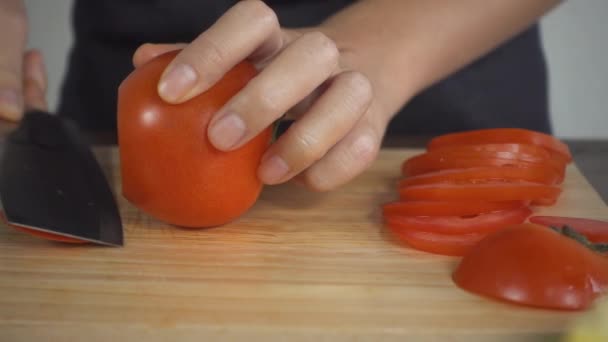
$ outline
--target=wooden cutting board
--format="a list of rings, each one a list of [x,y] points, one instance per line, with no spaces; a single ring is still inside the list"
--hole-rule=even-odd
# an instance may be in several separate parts
[[[348,186],[328,194],[310,193],[294,185],[267,187],[255,207],[241,219],[223,227],[205,230],[179,229],[159,222],[138,211],[119,196],[127,243],[124,248],[64,245],[35,239],[4,226],[0,227],[0,341],[46,340],[77,341],[127,340],[132,341],[217,341],[262,339],[266,341],[417,340],[445,341],[498,340],[533,340],[541,336],[555,336],[566,329],[576,314],[518,307],[481,298],[462,291],[451,282],[450,275],[459,259],[422,253],[396,244],[383,227],[379,213],[379,204],[396,198],[395,183],[399,177],[400,162],[416,150],[384,150],[373,167]],[[575,166],[570,166],[558,205],[538,212],[604,219],[608,219],[608,209]],[[98,152],[118,195],[120,191],[117,150],[105,148]]]

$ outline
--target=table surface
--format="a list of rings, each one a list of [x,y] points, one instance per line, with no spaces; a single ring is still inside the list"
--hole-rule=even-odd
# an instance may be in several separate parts
[[[0,225],[0,340],[75,340],[100,341],[109,339],[158,341],[181,340],[227,341],[259,338],[267,341],[350,340],[402,340],[459,341],[484,340],[525,341],[544,336],[558,336],[578,314],[518,307],[489,300],[467,293],[453,285],[450,276],[459,259],[420,252],[396,243],[383,227],[379,213],[380,204],[396,198],[395,183],[398,178],[401,161],[417,151],[402,149],[385,149],[373,167],[347,186],[328,194],[311,193],[292,185],[267,187],[253,209],[240,219],[226,226],[205,230],[178,229],[157,221],[142,213],[118,196],[125,229],[125,248],[61,245],[38,240]],[[562,196],[556,206],[542,209],[536,213],[572,215],[608,219],[608,209],[573,164],[568,170]],[[98,149],[98,155],[116,191],[120,195],[117,149]]]

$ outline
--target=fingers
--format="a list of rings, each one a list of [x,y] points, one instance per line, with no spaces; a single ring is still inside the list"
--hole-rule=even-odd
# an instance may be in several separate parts
[[[165,70],[158,85],[158,91],[161,98],[170,103],[181,103],[199,94],[214,84],[228,71],[241,61],[252,55],[259,59],[263,59],[281,48],[282,42],[282,35],[276,14],[260,0],[248,0],[239,2],[229,10],[212,26],[181,51]]]
[[[9,0],[0,2],[0,44],[2,47],[0,50],[0,118],[16,121],[22,117],[23,104],[22,91],[22,61],[25,44],[27,25],[23,5],[21,1]]]
[[[46,97],[47,83],[46,68],[45,68],[42,55],[37,50],[33,50],[26,53],[24,57],[23,70],[23,88],[24,104],[26,109],[30,109],[47,110],[48,106],[47,105]]]
[[[258,171],[258,177],[266,184],[277,184],[288,180],[312,165],[320,159],[349,132],[366,112],[372,100],[372,91],[370,83],[364,75],[356,72],[345,72],[335,77],[326,92],[311,106],[309,110],[284,133],[276,143],[271,146],[265,155]]]
[[[134,54],[132,59],[134,67],[137,68],[146,63],[150,60],[158,56],[171,51],[182,49],[188,45],[184,43],[172,44],[154,44],[148,43],[142,45],[138,48]]]
[[[381,145],[382,139],[386,125],[386,122],[375,122],[370,118],[365,118],[356,124],[352,131],[347,134],[345,138],[336,145],[320,160],[298,176],[298,181],[309,189],[315,191],[328,191],[336,188],[350,181],[370,166],[376,158]]]
[[[328,79],[337,67],[339,53],[334,43],[321,33],[314,32],[303,35],[285,49],[257,76],[252,80],[219,111],[214,116],[210,123],[208,133],[211,143],[220,150],[231,150],[239,147],[270,125],[292,107],[305,98],[319,86]]]

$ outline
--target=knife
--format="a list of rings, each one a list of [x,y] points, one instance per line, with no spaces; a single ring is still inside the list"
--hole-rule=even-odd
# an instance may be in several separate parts
[[[34,110],[26,113],[20,123],[0,122],[0,208],[9,224],[34,230],[110,246],[123,246],[123,229],[117,205],[114,196],[98,162],[75,124],[68,119],[42,111]]]

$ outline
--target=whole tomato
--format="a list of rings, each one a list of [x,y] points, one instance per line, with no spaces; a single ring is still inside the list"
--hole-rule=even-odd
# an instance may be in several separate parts
[[[246,61],[237,65],[209,90],[182,104],[168,104],[157,95],[157,84],[163,71],[178,52],[174,51],[160,56],[133,71],[120,85],[118,97],[118,135],[120,154],[123,194],[133,204],[153,217],[172,224],[185,227],[207,227],[225,224],[240,216],[252,206],[261,192],[262,184],[256,173],[262,157],[271,139],[272,131],[271,126],[239,149],[228,152],[222,152],[213,147],[207,137],[207,127],[212,116],[256,75],[256,68]]]

